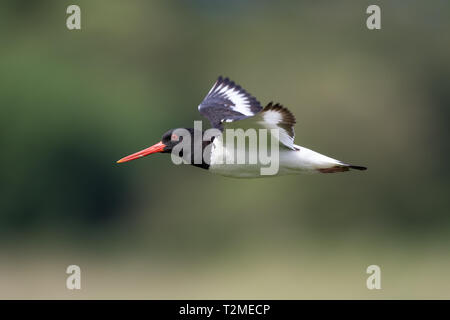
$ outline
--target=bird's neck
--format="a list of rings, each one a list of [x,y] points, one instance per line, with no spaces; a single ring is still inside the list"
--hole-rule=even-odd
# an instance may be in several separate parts
[[[209,169],[210,165],[211,152],[211,148],[212,147],[208,148],[208,152],[205,152],[205,149],[213,142],[211,141],[202,141],[202,155],[201,159],[202,163],[198,163],[196,164],[194,160],[194,152],[191,152],[191,165],[201,168],[205,169]]]
[[[205,169],[209,169],[210,165],[209,165],[211,157],[211,147],[208,148],[208,151],[206,151],[207,147],[211,144],[214,139],[214,137],[207,141],[203,141],[204,131],[200,134],[194,135],[193,129],[190,129],[191,133],[190,146],[190,154],[183,154],[182,150],[179,155],[181,157],[190,164],[197,167]],[[198,145],[201,144],[201,150],[200,152]],[[201,153],[200,155],[196,155],[196,153]],[[201,139],[201,141],[198,140]]]

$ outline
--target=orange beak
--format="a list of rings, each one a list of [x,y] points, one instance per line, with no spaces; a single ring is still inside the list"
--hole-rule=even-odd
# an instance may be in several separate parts
[[[163,151],[166,146],[166,145],[161,142],[158,142],[158,143],[150,147],[130,155],[123,158],[117,161],[117,163],[121,163],[137,159],[154,153],[158,153]]]

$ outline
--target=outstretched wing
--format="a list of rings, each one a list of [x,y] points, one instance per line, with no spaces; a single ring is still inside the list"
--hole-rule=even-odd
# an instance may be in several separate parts
[[[293,114],[286,108],[278,104],[274,104],[271,102],[259,113],[242,121],[225,124],[225,129],[235,129],[240,128],[246,130],[251,128],[256,130],[261,129],[267,129],[271,135],[272,134],[271,129],[277,129],[279,142],[281,146],[294,150],[298,150],[298,146],[294,145],[294,138],[295,136],[294,127],[296,120]]]
[[[231,122],[244,119],[253,116],[262,110],[261,104],[257,100],[238,85],[226,78],[219,77],[207,95],[198,107],[200,113],[208,119],[213,127],[222,129],[222,122]]]
[[[278,103],[273,106],[272,102],[266,106],[260,114],[256,116],[258,123],[264,127],[268,129],[279,129],[279,141],[287,147],[294,150],[298,148],[294,144],[295,133],[294,130],[294,126],[296,122],[295,116],[286,108],[279,104]]]

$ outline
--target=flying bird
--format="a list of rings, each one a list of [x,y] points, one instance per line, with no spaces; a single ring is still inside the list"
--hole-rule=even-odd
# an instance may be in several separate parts
[[[229,129],[266,129],[270,138],[275,142],[278,154],[276,175],[295,174],[313,172],[328,173],[345,172],[351,169],[366,170],[366,167],[348,164],[324,155],[304,147],[294,144],[294,126],[296,122],[294,115],[286,108],[279,104],[270,103],[263,107],[257,99],[230,79],[219,77],[198,107],[199,112],[208,119],[212,127],[221,134],[201,141],[202,157],[199,161],[194,161],[194,147],[187,151],[181,152],[178,156],[186,158],[190,164],[224,176],[239,178],[247,178],[266,177],[261,170],[267,163],[263,164],[259,159],[256,163],[237,163],[229,160],[234,157],[242,146],[232,145],[233,150],[224,142],[229,134]],[[183,140],[177,133],[180,128],[167,131],[162,137],[161,141],[152,146],[118,160],[117,164],[137,159],[155,153],[172,153]],[[258,150],[244,145],[246,157],[250,159]],[[183,128],[190,136],[192,142],[196,136],[196,128]],[[269,148],[272,156],[274,148]],[[272,134],[274,129],[277,134]]]

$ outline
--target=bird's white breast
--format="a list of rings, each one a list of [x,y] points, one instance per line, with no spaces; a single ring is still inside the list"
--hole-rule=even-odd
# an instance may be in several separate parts
[[[248,149],[244,150],[246,154],[246,163],[242,164],[237,164],[235,160],[237,152],[242,151],[235,147],[233,151],[228,149],[223,144],[221,139],[215,139],[212,144],[210,165],[209,169],[212,173],[239,178],[252,178],[267,177],[271,175],[261,175],[261,168],[268,167],[269,165],[261,163],[259,156],[257,157],[258,161],[254,164],[247,163],[250,156]],[[272,159],[272,161],[278,161],[278,170],[274,176],[279,175],[296,174],[300,173],[313,172],[320,168],[325,168],[335,164],[339,164],[339,161],[323,155],[307,148],[296,146],[300,150],[292,150],[281,147],[279,150],[279,155],[278,159]]]

